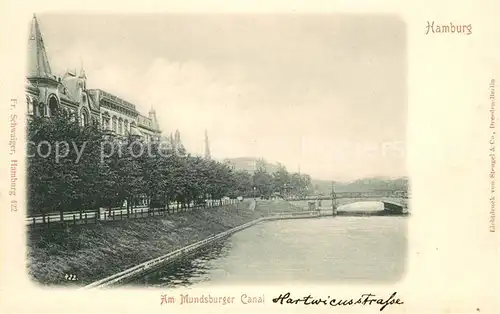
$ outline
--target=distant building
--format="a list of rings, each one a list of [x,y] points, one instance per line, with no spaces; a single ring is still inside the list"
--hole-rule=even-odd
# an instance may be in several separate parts
[[[119,135],[138,135],[149,141],[161,140],[161,133],[154,108],[150,110],[147,117],[138,112],[134,104],[101,89],[88,89],[86,72],[82,66],[78,75],[75,70],[69,70],[61,77],[56,75],[52,72],[37,18],[33,16],[28,43],[28,60],[27,79],[25,83],[26,97],[29,116],[41,116],[50,117],[60,112],[66,112],[71,119],[79,122],[83,126],[90,124],[96,124]]]

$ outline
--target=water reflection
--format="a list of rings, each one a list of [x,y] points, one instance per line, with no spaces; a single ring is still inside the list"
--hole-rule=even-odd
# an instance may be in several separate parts
[[[218,242],[195,255],[147,275],[134,281],[131,285],[137,285],[155,287],[159,286],[166,287],[176,287],[189,286],[195,282],[200,283],[204,281],[209,281],[208,272],[213,266],[215,260],[226,257],[230,252],[231,246],[231,242],[225,241]]]
[[[175,287],[195,285],[230,284],[263,284],[303,282],[343,282],[384,283],[398,281],[405,271],[407,243],[407,218],[403,217],[374,216],[370,217],[328,217],[316,219],[285,220],[262,223],[236,233],[227,239],[209,248],[194,258],[160,270],[136,281],[135,285]]]

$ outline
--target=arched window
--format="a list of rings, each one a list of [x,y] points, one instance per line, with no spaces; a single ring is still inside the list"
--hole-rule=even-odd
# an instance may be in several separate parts
[[[109,113],[106,111],[103,112],[101,116],[102,116],[102,129],[106,130],[110,130],[111,128],[111,122]]]
[[[36,99],[32,99],[32,103],[34,115],[38,116],[40,115],[39,108],[38,104]]]
[[[86,110],[82,108],[81,110],[80,117],[80,124],[83,128],[84,127],[88,125],[88,115]]]
[[[118,121],[118,134],[123,134],[123,121],[121,117]]]
[[[112,130],[115,132],[117,132],[117,119],[118,118],[114,117],[112,119]]]
[[[104,117],[104,127],[106,130],[110,130],[111,128],[111,121],[109,117]]]
[[[128,120],[125,120],[124,123],[124,127],[125,131],[124,133],[126,136],[129,132],[129,127]]]
[[[34,113],[33,103],[31,97],[27,96],[26,95],[27,107],[27,111],[28,115],[33,115]]]
[[[58,110],[59,104],[57,98],[53,95],[52,94],[49,98],[47,111],[46,116],[52,116],[56,115]]]
[[[40,103],[38,107],[39,111],[38,109],[38,115],[43,117],[46,116],[46,107],[44,103]]]
[[[70,122],[75,122],[76,118],[75,115],[75,111],[72,109],[70,109],[69,112]]]

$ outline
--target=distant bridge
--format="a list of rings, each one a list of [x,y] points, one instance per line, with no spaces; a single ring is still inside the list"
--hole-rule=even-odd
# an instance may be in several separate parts
[[[408,199],[401,197],[385,197],[367,196],[365,197],[362,196],[358,197],[345,197],[336,199],[337,208],[346,205],[359,202],[380,202],[384,204],[384,211],[387,213],[398,214],[402,214],[408,212]],[[343,212],[339,208],[338,213]]]
[[[378,197],[376,198],[385,197],[392,197],[403,198],[407,197],[407,191],[381,190],[372,190],[374,191],[356,192],[335,192],[334,195],[336,199],[347,198],[363,198]],[[327,195],[309,195],[302,199],[314,200],[319,199],[324,200],[333,198],[331,194]]]
[[[379,214],[404,214],[408,212],[408,195],[407,191],[371,191],[367,192],[340,192],[334,193],[333,199],[337,209],[337,214],[344,214],[348,212],[338,208],[349,204],[360,202],[380,202],[384,204],[384,210]],[[313,201],[332,201],[332,196],[311,195],[300,200]],[[354,214],[358,213],[361,214],[374,214],[373,210],[372,212],[358,211],[360,212],[353,211],[349,211],[349,213]],[[326,204],[322,204],[321,209],[324,210],[332,206],[330,202]]]

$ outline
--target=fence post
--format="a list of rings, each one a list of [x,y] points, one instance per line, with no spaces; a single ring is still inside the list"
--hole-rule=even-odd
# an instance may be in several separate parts
[[[143,216],[143,208],[141,208],[141,219]]]
[[[115,211],[113,211],[112,214],[112,220],[115,220]]]
[[[47,228],[50,224],[50,216],[47,216]]]
[[[107,213],[105,212],[104,212],[104,219],[105,221],[107,217]]]
[[[80,209],[79,213],[80,217],[80,221],[82,218],[82,212]]]
[[[124,212],[120,211],[120,219],[123,220],[123,213]]]
[[[87,221],[87,213],[85,213],[85,224],[89,223]]]
[[[32,219],[33,221],[33,225],[35,225],[36,221],[35,217],[33,215]]]
[[[73,215],[73,225],[76,225],[76,217],[77,216]]]

